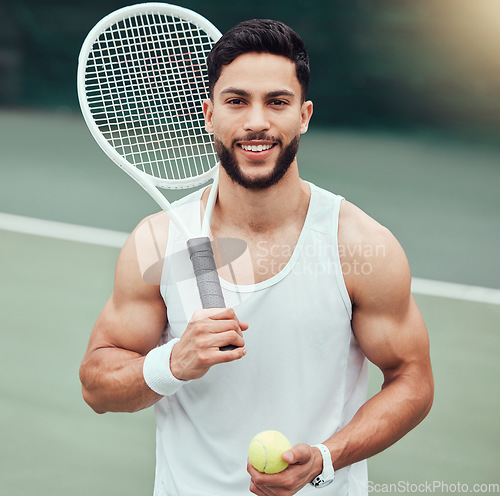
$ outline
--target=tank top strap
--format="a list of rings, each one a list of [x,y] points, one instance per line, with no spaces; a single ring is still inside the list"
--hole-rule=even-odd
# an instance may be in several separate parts
[[[327,257],[331,259],[335,270],[335,278],[338,289],[346,310],[351,317],[352,315],[352,303],[348,292],[345,283],[342,267],[341,255],[343,247],[339,245],[338,233],[340,212],[342,201],[346,198],[323,189],[311,183],[311,195],[316,197],[314,203],[312,203],[313,209],[309,226],[311,230],[326,235],[321,250]]]

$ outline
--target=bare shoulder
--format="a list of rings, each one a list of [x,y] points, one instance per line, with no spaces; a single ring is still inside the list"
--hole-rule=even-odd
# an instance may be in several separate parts
[[[89,345],[89,350],[112,346],[145,354],[158,343],[166,322],[166,308],[159,289],[159,278],[148,280],[148,272],[163,256],[167,241],[168,225],[165,214],[160,213],[147,217],[140,222],[125,243],[118,257],[116,266],[113,292],[98,318],[93,330]]]
[[[345,200],[342,203],[339,220],[339,249],[345,282],[353,303],[358,304],[362,303],[384,305],[409,296],[411,283],[411,274],[406,256],[400,244],[390,231],[353,204]]]
[[[380,245],[380,251],[386,249],[388,245],[399,244],[396,239],[389,230],[356,206],[344,199],[341,205],[339,223],[339,244],[352,247],[356,246],[358,251],[365,247],[365,253],[370,253],[376,250],[377,245]]]
[[[169,221],[168,216],[165,212],[159,212],[143,219],[134,230],[124,245],[119,256],[117,267],[117,271],[123,271],[127,277],[140,278],[143,282],[157,287],[160,283],[162,267],[167,245]]]

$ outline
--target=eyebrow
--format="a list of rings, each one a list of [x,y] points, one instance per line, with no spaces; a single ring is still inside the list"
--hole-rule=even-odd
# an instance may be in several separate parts
[[[268,92],[263,96],[268,99],[286,96],[291,97],[296,97],[295,93],[289,90],[285,89],[280,89],[282,90],[277,90]],[[246,90],[234,87],[229,87],[222,90],[220,94],[223,95],[228,94],[232,94],[243,97],[247,98],[251,96],[250,92]]]

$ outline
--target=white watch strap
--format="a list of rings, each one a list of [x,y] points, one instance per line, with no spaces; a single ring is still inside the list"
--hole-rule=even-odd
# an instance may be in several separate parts
[[[329,449],[323,444],[318,444],[311,446],[319,449],[322,456],[323,462],[323,472],[310,482],[315,488],[320,488],[328,485],[332,483],[335,477],[335,473]]]

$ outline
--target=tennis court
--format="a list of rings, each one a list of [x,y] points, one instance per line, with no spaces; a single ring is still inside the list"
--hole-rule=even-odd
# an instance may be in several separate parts
[[[3,181],[0,185],[0,212],[24,217],[2,217],[0,232],[2,310],[0,314],[2,334],[2,359],[0,367],[0,473],[0,493],[7,495],[152,495],[154,468],[154,420],[151,410],[135,414],[94,414],[82,401],[77,371],[93,324],[112,288],[114,268],[121,236],[104,230],[129,232],[142,217],[156,210],[155,204],[104,156],[93,141],[80,118],[64,114],[0,112]],[[459,143],[434,135],[395,135],[313,130],[303,140],[300,163],[304,177],[347,197],[392,230],[404,246],[417,279],[416,297],[429,329],[436,384],[435,404],[428,418],[404,439],[369,462],[370,480],[375,484],[405,483],[412,484],[436,483],[434,494],[448,494],[457,483],[466,484],[471,494],[475,483],[486,484],[481,492],[499,493],[500,398],[498,382],[500,375],[500,291],[467,287],[499,288],[500,268],[498,261],[500,200],[498,195],[500,150],[487,146]],[[372,375],[372,393],[381,383],[376,370]],[[447,281],[457,285],[432,285],[428,280]],[[68,224],[103,229],[91,230],[72,229]],[[59,224],[39,224],[31,218],[55,221]],[[383,486],[374,486],[373,493],[385,493]],[[409,485],[407,493],[423,492]],[[9,222],[25,232],[14,232]],[[28,234],[40,229],[44,235]],[[97,181],[89,172],[99,172]]]

